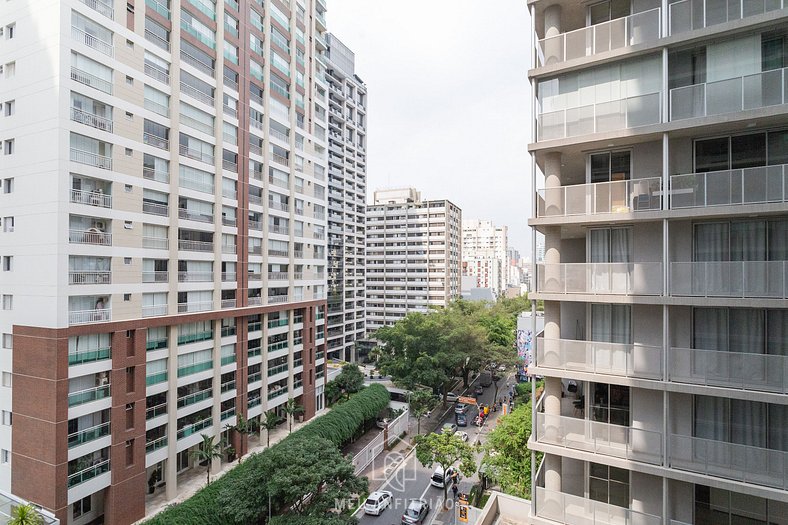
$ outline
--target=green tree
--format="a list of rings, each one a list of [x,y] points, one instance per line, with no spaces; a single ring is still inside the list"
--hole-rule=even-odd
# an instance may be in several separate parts
[[[11,518],[7,523],[10,525],[43,525],[44,522],[42,517],[31,503],[14,506],[11,511]]]
[[[436,406],[437,401],[430,390],[416,390],[410,392],[408,398],[410,414],[417,419],[417,435],[420,435],[420,423],[422,418]]]
[[[270,448],[270,435],[272,430],[274,430],[279,423],[280,419],[273,410],[265,413],[265,417],[261,423],[261,428],[266,429],[266,446]]]
[[[199,463],[207,462],[206,472],[207,476],[207,484],[210,484],[210,474],[211,464],[214,459],[221,459],[224,452],[224,447],[222,442],[216,442],[215,437],[204,434],[201,434],[202,440],[197,449],[193,450],[191,453],[192,458]]]
[[[532,429],[531,406],[530,402],[521,404],[512,413],[499,417],[496,427],[489,433],[483,448],[485,452],[481,469],[485,474],[500,486],[503,492],[527,499],[531,498],[531,452],[527,446]],[[537,456],[537,465],[540,461],[540,452]]]
[[[225,425],[223,429],[232,431],[242,435],[250,436],[255,434],[257,431],[257,424],[253,421],[246,419],[243,414],[238,414],[237,416],[235,425]],[[242,455],[239,452],[238,457],[238,463],[240,463]]]
[[[458,462],[458,469],[465,476],[469,476],[475,473],[477,468],[473,447],[467,443],[463,442],[459,435],[452,433],[442,432],[428,434],[421,436],[416,436],[416,457],[424,467],[431,468],[434,463],[438,465],[445,471],[451,466]],[[445,483],[443,488],[444,496],[444,502],[446,502],[448,487]]]
[[[342,397],[342,392],[339,386],[335,380],[327,381],[325,388],[325,392],[326,402],[329,407],[334,404]]]
[[[283,409],[287,415],[289,432],[287,433],[292,433],[292,427],[295,416],[303,413],[304,409],[302,406],[297,404],[293,398],[289,398]]]
[[[351,394],[359,391],[363,388],[364,382],[364,375],[356,364],[348,363],[342,367],[340,374],[333,380],[342,393],[344,393],[347,399],[349,399]]]

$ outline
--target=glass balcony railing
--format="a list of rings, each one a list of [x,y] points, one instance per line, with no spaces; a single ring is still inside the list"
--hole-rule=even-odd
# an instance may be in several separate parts
[[[260,331],[261,329],[261,322],[257,321],[258,322],[249,322],[248,325],[248,332]]]
[[[256,357],[261,355],[261,347],[259,346],[257,347],[253,347],[248,349],[248,358],[251,358]]]
[[[212,301],[196,301],[194,302],[178,303],[178,313],[186,313],[208,311],[213,309],[212,305]]]
[[[699,385],[788,394],[788,356],[745,352],[735,352],[671,347],[669,351],[669,377],[670,381]]]
[[[581,263],[559,264],[536,264],[537,291],[543,293],[609,295],[662,295],[662,264],[655,262],[644,262],[642,263]]]
[[[223,393],[231,391],[236,389],[236,384],[235,380],[231,380],[231,381],[221,384],[221,393]]]
[[[110,460],[108,459],[69,475],[68,474],[67,485],[69,489],[73,487],[110,471]]]
[[[146,351],[151,351],[160,349],[167,348],[168,344],[167,338],[148,340],[146,343]]]
[[[270,377],[287,371],[288,369],[288,364],[286,363],[284,364],[269,368],[267,374]]]
[[[161,3],[156,0],[145,0],[146,5],[156,12],[160,15],[168,20],[170,19],[170,10],[165,4]]]
[[[279,350],[287,349],[288,347],[288,342],[286,341],[282,341],[277,343],[272,343],[268,345],[268,350],[269,352],[273,352]]]
[[[585,27],[540,40],[537,47],[537,56],[539,65],[544,66],[553,64],[647,42],[654,42],[660,38],[660,7],[646,11],[591,26]]]
[[[177,344],[180,345],[188,344],[196,342],[204,341],[213,339],[213,331],[205,331],[189,334],[182,334],[178,336]]]
[[[622,99],[540,113],[538,117],[538,140],[542,141],[559,139],[605,132],[612,132],[627,128],[632,128],[661,123],[661,96],[660,91]]]
[[[248,384],[251,384],[262,380],[262,373],[260,372],[256,372],[258,373],[250,374],[248,377]]]
[[[146,443],[146,454],[151,453],[159,449],[167,446],[168,441],[167,436],[163,436],[148,443]]]
[[[662,181],[659,176],[650,178],[572,185],[541,189],[538,194],[537,217],[579,216],[612,213],[624,213],[646,211],[658,211],[662,209]]]
[[[742,1],[731,2],[716,0],[684,0],[669,4],[669,31],[671,35],[724,23],[777,10],[783,9],[786,5],[784,0],[772,0]]]
[[[624,344],[581,340],[549,339],[538,337],[536,348],[536,366],[560,370],[579,371],[590,373],[659,380],[663,379],[662,364],[663,350],[661,346],[650,346],[638,344]]]
[[[110,396],[110,385],[106,384],[75,392],[69,393],[68,396],[68,406],[71,407],[98,400],[106,398]]]
[[[223,421],[229,419],[234,416],[236,415],[236,410],[233,406],[233,408],[228,409],[221,412],[220,416],[220,420]]]
[[[288,322],[289,322],[287,318],[282,318],[284,319],[270,320],[268,322],[268,328],[270,329],[280,327],[284,327],[288,326]]]
[[[168,375],[166,370],[161,372],[154,373],[152,374],[146,375],[146,386],[149,386],[161,383],[166,382]]]
[[[108,422],[78,431],[68,435],[68,448],[75,447],[95,440],[110,434],[110,423]]]
[[[183,367],[179,367],[177,373],[178,377],[182,377],[200,372],[211,369],[213,365],[212,361],[205,361],[207,362],[197,363]]]
[[[153,407],[146,408],[146,420],[152,419],[159,416],[167,414],[167,405],[168,404],[164,403]]]
[[[249,399],[248,404],[247,403],[248,408],[252,408],[260,405],[262,401],[262,399],[259,395],[258,397]]]
[[[177,431],[177,439],[181,439],[197,433],[201,430],[208,427],[212,425],[212,418],[206,418],[205,420],[199,421],[195,423],[186,425]]]
[[[670,209],[718,206],[781,203],[788,202],[788,164],[739,169],[675,175],[670,177]]]
[[[592,517],[590,522],[594,525],[616,525],[621,524],[660,525],[663,521],[661,517],[629,509],[566,493],[548,490],[538,485],[534,499],[536,515],[560,523],[568,524],[589,523],[589,517]]]
[[[670,121],[724,114],[785,104],[788,100],[788,93],[786,93],[786,68],[782,68],[734,78],[675,88],[670,91]]]
[[[683,435],[672,434],[669,440],[669,467],[737,481],[786,490],[788,489],[788,452],[783,451]],[[758,433],[754,428],[753,433]]]
[[[662,434],[658,432],[578,418],[546,414],[540,411],[536,415],[535,437],[537,442],[609,456],[658,465],[662,464]]]
[[[268,400],[271,400],[282,395],[286,394],[288,390],[287,387],[282,387],[284,388],[280,388],[273,390],[269,391],[268,396]]]
[[[101,0],[80,0],[81,2],[99,13],[112,20],[114,17],[114,8],[109,4]]]
[[[788,299],[788,261],[708,261],[706,262],[672,262],[670,266],[670,294],[676,296],[711,297],[754,298]]]
[[[222,366],[230,364],[236,362],[236,357],[233,353],[233,355],[222,356],[220,361],[221,365]]]
[[[78,351],[68,354],[68,362],[69,366],[77,365],[110,359],[111,355],[111,350],[108,346],[107,348],[102,348]]]

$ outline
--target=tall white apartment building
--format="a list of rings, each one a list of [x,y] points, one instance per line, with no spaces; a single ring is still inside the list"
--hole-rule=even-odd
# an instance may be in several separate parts
[[[614,0],[585,3],[557,0],[529,1],[535,39],[535,67],[530,72],[536,128],[531,146],[536,197],[530,225],[545,238],[543,262],[535,246],[535,298],[544,301],[545,328],[536,341],[534,374],[546,377],[544,396],[535,401],[532,448],[545,454],[542,463],[534,466],[533,523],[742,524],[788,524],[788,170],[788,5],[781,1]]]
[[[445,306],[452,300],[460,297],[461,229],[461,209],[446,199],[422,200],[420,192],[413,188],[374,191],[374,203],[367,207],[366,251],[367,257],[366,288],[367,298],[366,327],[369,332],[394,323],[411,311],[425,312],[432,306]]]
[[[125,0],[10,0],[0,5],[0,60],[2,216],[0,291],[2,295],[0,372],[0,487],[52,510],[62,523],[129,524],[144,517],[149,490],[175,498],[181,479],[196,466],[190,452],[205,434],[226,438],[239,453],[248,450],[247,437],[225,429],[241,415],[253,420],[295,398],[309,419],[322,406],[325,348],[327,157],[326,125],[327,99],[324,0]]]
[[[507,226],[497,227],[490,221],[470,219],[462,220],[462,275],[476,278],[477,287],[484,288],[490,288],[496,296],[501,294],[508,284],[508,230]]]
[[[326,329],[326,345],[329,356],[349,361],[354,360],[355,341],[365,336],[365,303],[364,299],[366,188],[366,161],[367,89],[363,81],[355,74],[354,53],[333,35],[329,33],[327,58],[328,104],[329,155],[328,194],[328,289]]]

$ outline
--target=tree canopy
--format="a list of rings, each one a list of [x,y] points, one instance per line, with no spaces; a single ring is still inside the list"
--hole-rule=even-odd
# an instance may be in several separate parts
[[[333,381],[335,385],[339,388],[341,392],[345,394],[346,398],[349,399],[350,394],[358,392],[364,386],[364,375],[356,364],[348,363],[343,366],[340,372]]]
[[[473,447],[461,439],[459,435],[449,432],[441,432],[417,436],[415,440],[416,444],[416,457],[424,467],[430,468],[435,464],[439,465],[445,472],[451,466],[458,462],[457,469],[465,476],[469,476],[475,473],[477,468]],[[444,502],[446,499],[448,484],[444,484]]]

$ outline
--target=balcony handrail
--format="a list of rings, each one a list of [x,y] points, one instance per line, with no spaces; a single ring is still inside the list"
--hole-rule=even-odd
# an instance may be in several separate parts
[[[108,94],[112,94],[113,88],[112,82],[98,77],[92,74],[82,70],[72,65],[70,75],[72,80],[86,85]]]
[[[169,172],[154,169],[156,168],[143,167],[143,177],[147,180],[152,180],[165,183],[169,183]]]
[[[555,62],[548,61],[546,48],[555,41],[560,50],[557,55],[551,53],[550,58],[555,58],[558,63],[573,59],[596,54],[660,39],[660,18],[661,8],[657,7],[649,10],[636,13],[623,17],[580,28],[551,37],[540,39],[537,44],[537,58],[540,66],[549,65]],[[570,45],[566,42],[573,42],[577,44],[577,53],[570,53]],[[648,33],[648,28],[654,32]]]
[[[788,394],[788,356],[770,354],[689,348],[669,347],[669,381],[708,386],[716,386],[754,391],[761,391]]]
[[[213,242],[189,240],[179,239],[178,244],[179,250],[209,252],[213,251]]]
[[[221,302],[221,308],[235,308],[237,303],[237,299],[222,299]]]
[[[269,296],[267,299],[267,303],[270,304],[279,304],[288,302],[288,296],[286,295],[278,295],[276,296]]]
[[[179,151],[181,155],[209,164],[214,164],[214,155],[197,150],[189,148],[189,146],[184,144],[179,144]]]
[[[71,120],[78,123],[82,124],[111,133],[113,132],[113,123],[112,119],[92,113],[83,110],[75,107],[71,107]]]
[[[785,104],[788,100],[786,93],[786,72],[788,68],[770,70],[752,74],[674,88],[670,90],[670,121],[724,114]],[[682,108],[679,100],[673,99],[689,92],[687,100],[688,108]],[[710,99],[709,94],[710,89],[718,99]],[[686,111],[673,114],[676,109],[683,109]],[[697,99],[701,104],[696,104]]]
[[[169,73],[161,68],[146,62],[144,65],[144,71],[146,75],[159,81],[169,86]]]
[[[150,7],[156,12],[168,20],[170,19],[170,9],[165,5],[157,0],[145,0],[146,5]]]
[[[182,49],[181,49],[180,53],[183,61],[191,65],[202,72],[212,77],[214,74],[214,67],[211,65],[190,54]]]
[[[177,430],[177,439],[181,439],[188,436],[193,434],[198,431],[211,425],[212,423],[212,417],[208,417],[200,421],[186,425],[181,428]]]
[[[632,179],[561,186],[537,190],[538,198],[537,217],[578,216],[611,213],[623,213],[647,211],[660,211],[662,207],[662,177],[649,177]]]
[[[70,488],[110,471],[110,459],[105,459],[79,471],[68,475],[67,486]]]
[[[719,206],[780,203],[788,202],[788,164],[776,165],[671,175],[670,180],[670,209]]]
[[[177,398],[177,407],[182,408],[203,400],[210,398],[213,394],[213,390],[212,386],[207,388],[196,392],[193,392]]]
[[[109,396],[110,388],[110,384],[108,383],[68,393],[69,406],[74,406],[99,399],[103,399]],[[72,402],[73,399],[79,402]],[[100,395],[101,392],[104,395]]]
[[[143,248],[160,249],[168,249],[169,245],[169,240],[166,238],[157,237],[143,236],[142,243]]]
[[[105,422],[88,428],[82,429],[67,435],[67,440],[69,448],[109,435],[110,422]],[[90,435],[95,436],[86,440],[82,437],[90,437]]]
[[[674,296],[753,298],[788,299],[788,261],[706,261],[684,262],[670,262],[670,294]]]
[[[535,366],[563,370],[581,371],[589,373],[663,380],[662,362],[663,346],[617,343],[581,340],[559,339],[548,339],[538,336],[536,342]]]
[[[101,0],[79,0],[84,4],[103,15],[110,19],[114,19],[114,8],[110,5]]]
[[[193,302],[178,303],[178,313],[199,312],[211,310],[213,305],[212,301],[195,301]]]
[[[670,434],[668,459],[669,467],[742,482],[778,488],[784,490],[788,489],[788,452],[780,450],[685,435]]]
[[[145,98],[144,101],[144,107],[149,110],[157,114],[169,118],[169,107],[156,101]],[[180,116],[183,118],[183,115]]]
[[[636,523],[640,525],[662,525],[664,520],[659,516],[653,515],[571,494],[546,489],[538,485],[535,490],[535,515],[561,523],[575,523],[588,522],[590,516],[594,525],[631,524]]]
[[[157,203],[143,200],[142,207],[143,214],[144,213],[161,216],[165,216],[165,217],[169,215],[169,206],[166,204]]]
[[[268,272],[268,279],[271,280],[288,280],[288,272]]]
[[[111,271],[107,270],[103,271],[91,271],[69,270],[69,285],[76,285],[107,284],[111,284]]]
[[[112,170],[112,159],[110,156],[106,156],[72,147],[70,150],[70,160],[75,162],[92,166],[103,169]]]
[[[169,278],[169,271],[142,271],[142,283],[164,283],[168,282]]]
[[[143,140],[144,144],[153,146],[165,150],[169,150],[169,139],[147,132],[143,132]]]
[[[86,190],[72,189],[70,193],[70,202],[106,208],[112,208],[112,196],[113,195],[94,190]]]
[[[210,106],[214,106],[214,96],[208,95],[202,92],[188,84],[181,82],[180,84],[181,92],[185,93],[191,97],[201,102]]]
[[[102,309],[98,309],[74,311],[69,311],[69,325],[85,324],[110,321],[111,319],[111,308],[106,308]]]
[[[186,208],[178,208],[179,218],[199,222],[210,223],[214,223],[214,216],[206,214],[201,212],[197,212],[190,210]]]
[[[77,41],[83,43],[87,46],[100,52],[110,57],[114,57],[114,47],[111,42],[109,43],[102,40],[96,36],[92,35],[77,27],[72,25],[72,38]]]
[[[784,0],[778,1],[773,9],[767,9],[767,2],[739,2],[738,11],[731,16],[729,8],[737,3],[725,3],[726,10],[724,20],[720,17],[716,20],[709,20],[706,2],[695,2],[691,0],[682,0],[669,4],[668,14],[669,35],[690,31],[745,18],[781,9],[786,7]],[[703,10],[699,16],[693,13],[695,6],[700,6]],[[695,22],[700,21],[700,25],[696,27]],[[758,7],[762,7],[762,10],[753,10]],[[718,10],[715,14],[721,14]],[[676,22],[682,21],[681,25]],[[746,8],[748,12],[744,13]]]
[[[157,450],[166,446],[168,442],[168,436],[164,435],[152,441],[146,443],[146,454],[151,453]]]
[[[169,42],[155,33],[145,28],[144,34],[145,38],[149,41],[168,52],[170,51],[170,46]]]
[[[604,295],[663,295],[662,262],[630,262],[628,263],[572,263],[550,264],[540,263],[536,265],[537,275],[537,291],[545,293]]]

